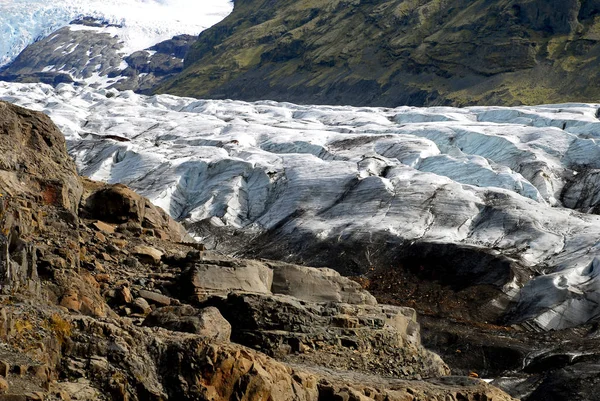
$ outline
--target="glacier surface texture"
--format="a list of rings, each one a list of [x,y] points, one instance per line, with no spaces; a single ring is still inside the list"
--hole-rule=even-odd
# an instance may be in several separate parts
[[[412,108],[366,108],[294,105],[285,103],[200,100],[163,95],[149,97],[127,92],[99,90],[62,84],[55,89],[44,84],[0,84],[0,98],[47,113],[63,131],[81,173],[98,180],[129,185],[182,221],[232,227],[257,236],[268,235],[287,245],[276,257],[293,260],[295,253],[306,255],[305,263],[312,263],[311,256],[352,250],[348,246],[360,246],[362,268],[384,260],[400,250],[418,244],[451,246],[488,255],[491,259],[469,267],[480,283],[498,286],[515,305],[512,319],[516,322],[527,321],[546,329],[570,327],[600,316],[600,216],[600,148],[597,143],[600,132],[597,104],[569,104],[528,107]]]
[[[69,24],[72,20],[84,17],[92,17],[114,25],[113,29],[108,31],[118,36],[123,42],[123,52],[128,53],[144,49],[179,34],[190,34],[195,35],[218,22],[231,12],[234,4],[229,0],[72,0],[0,0],[0,67],[12,61],[26,46],[60,28]]]

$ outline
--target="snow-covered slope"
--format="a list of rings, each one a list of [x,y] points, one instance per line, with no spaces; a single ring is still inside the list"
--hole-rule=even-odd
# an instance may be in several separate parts
[[[517,303],[513,321],[528,319],[547,329],[576,325],[600,317],[600,282],[597,258],[600,254],[600,217],[593,214],[600,205],[600,161],[598,105],[574,104],[511,108],[364,108],[292,105],[283,103],[197,100],[166,95],[147,97],[128,92],[113,92],[61,85],[54,89],[46,85],[0,83],[0,98],[48,113],[64,132],[81,172],[95,179],[128,184],[171,213],[175,218],[233,226],[254,234],[267,233],[285,246],[273,247],[266,254],[284,258],[293,253],[310,263],[317,255],[334,260],[337,252],[355,251],[364,268],[384,264],[386,259],[416,244],[448,245],[475,253],[475,257],[446,265],[458,278],[496,286]]]
[[[73,19],[84,17],[93,17],[120,26],[104,30],[108,33],[117,34],[124,42],[123,52],[129,54],[137,50],[141,50],[179,34],[196,34],[220,21],[231,12],[233,6],[230,0],[71,0],[0,0],[0,66],[7,64],[12,60],[28,45],[37,39],[44,37],[59,28],[68,24]]]

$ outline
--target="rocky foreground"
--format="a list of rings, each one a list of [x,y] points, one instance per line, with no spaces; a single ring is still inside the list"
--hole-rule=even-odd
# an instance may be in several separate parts
[[[0,107],[0,197],[1,235],[0,386],[3,399],[122,400],[446,400],[511,400],[509,396],[475,378],[448,376],[449,370],[439,357],[423,348],[414,309],[381,305],[357,284],[332,271],[263,260],[236,259],[205,251],[203,246],[192,241],[181,226],[144,198],[121,185],[107,185],[80,178],[66,151],[64,138],[47,116],[1,102]]]

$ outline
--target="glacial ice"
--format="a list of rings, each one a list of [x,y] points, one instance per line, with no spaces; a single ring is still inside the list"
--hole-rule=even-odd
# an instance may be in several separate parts
[[[504,288],[517,304],[517,321],[528,320],[545,329],[569,327],[595,319],[600,313],[599,260],[600,252],[600,202],[600,162],[598,104],[570,104],[527,107],[413,108],[365,108],[300,105],[267,101],[251,103],[227,100],[201,100],[164,95],[149,97],[130,93],[60,85],[55,89],[47,85],[0,83],[0,99],[47,113],[62,130],[81,173],[97,180],[126,183],[178,218],[189,221],[206,220],[260,234],[277,227],[287,240],[370,241],[375,234],[391,243],[406,241],[456,244],[492,250],[529,269],[531,277],[517,278]]]
[[[9,63],[27,46],[39,38],[45,37],[59,28],[68,25],[72,20],[83,17],[94,17],[122,27],[112,29],[124,42],[124,52],[130,53],[150,47],[155,44],[179,34],[197,34],[220,21],[231,12],[233,5],[230,0],[89,0],[0,0],[0,66]]]

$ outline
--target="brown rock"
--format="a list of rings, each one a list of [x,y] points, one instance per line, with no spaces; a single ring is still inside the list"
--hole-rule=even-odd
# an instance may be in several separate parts
[[[9,388],[9,384],[7,380],[3,377],[0,377],[0,393],[2,393],[6,392]]]
[[[25,109],[5,102],[0,102],[0,132],[4,138],[0,143],[0,154],[5,155],[2,159],[2,174],[0,174],[0,186],[3,196],[12,193],[38,200],[41,204],[63,207],[71,212],[77,212],[83,191],[83,187],[77,173],[75,164],[66,151],[65,138],[46,114]]]
[[[113,240],[112,238],[112,243],[116,246],[120,248],[125,248],[128,243],[129,242],[123,239],[119,239],[115,238]]]
[[[231,325],[223,317],[217,308],[209,307],[201,309],[197,309],[188,305],[172,306],[159,308],[150,313],[143,324],[150,327],[159,326],[170,330],[194,333],[215,341],[229,341],[231,333]]]
[[[108,234],[112,234],[115,233],[115,228],[114,226],[101,221],[97,221],[92,224],[92,226],[98,230]]]
[[[4,377],[8,377],[10,366],[7,362],[3,361],[0,361],[0,376]]]
[[[145,198],[123,185],[118,184],[116,185],[108,185],[101,188],[92,193],[86,200],[85,205],[85,213],[89,218],[93,218],[116,224],[131,223],[150,230],[161,229],[166,237],[176,241],[189,240],[190,238],[183,226],[176,222],[161,209],[155,206]]]
[[[124,286],[119,289],[118,293],[118,297],[121,302],[127,304],[131,303],[133,301],[133,297],[130,290],[128,286]]]
[[[83,295],[79,297],[81,301],[80,311],[84,314],[92,316],[105,316],[105,306],[103,302],[99,302],[87,296]]]
[[[103,274],[96,274],[95,278],[97,279],[95,280],[101,283],[105,283],[110,281],[110,275],[106,273],[101,273]]]
[[[157,249],[147,246],[138,246],[133,249],[133,254],[137,257],[140,262],[150,264],[156,264],[160,263],[163,253]]]
[[[96,239],[101,242],[106,242],[106,238],[104,234],[101,234],[103,233],[99,231],[95,233],[95,235]]]
[[[270,294],[273,277],[273,271],[265,264],[257,261],[247,260],[233,260],[231,261],[218,261],[214,263],[206,261],[185,272],[180,279],[180,287],[186,292],[185,296],[191,297],[204,291],[209,292],[227,293],[231,291],[237,291]]]
[[[116,185],[106,186],[91,194],[86,200],[85,211],[91,218],[95,218],[112,223],[119,224],[131,221],[142,223],[145,202],[144,198],[123,185],[118,184]]]
[[[273,284],[271,289],[273,293],[280,294],[290,295],[303,300],[317,302],[326,302],[330,301],[354,304],[365,304],[374,305],[377,303],[374,297],[366,291],[357,283],[347,278],[342,276],[337,272],[328,268],[315,268],[284,263],[274,262],[267,263],[273,270]]]
[[[168,234],[164,231],[159,229],[156,229],[154,232],[155,236],[160,239],[165,241],[170,239]]]
[[[104,272],[105,270],[103,266],[99,261],[95,260],[94,262],[94,266],[96,270],[100,272]]]
[[[149,313],[153,310],[152,309],[147,301],[143,298],[138,297],[133,301],[133,305],[132,305],[135,309],[135,311],[145,315]]]
[[[76,290],[70,289],[63,295],[60,301],[60,305],[74,311],[80,311],[81,305],[81,301],[79,300],[79,296]]]

